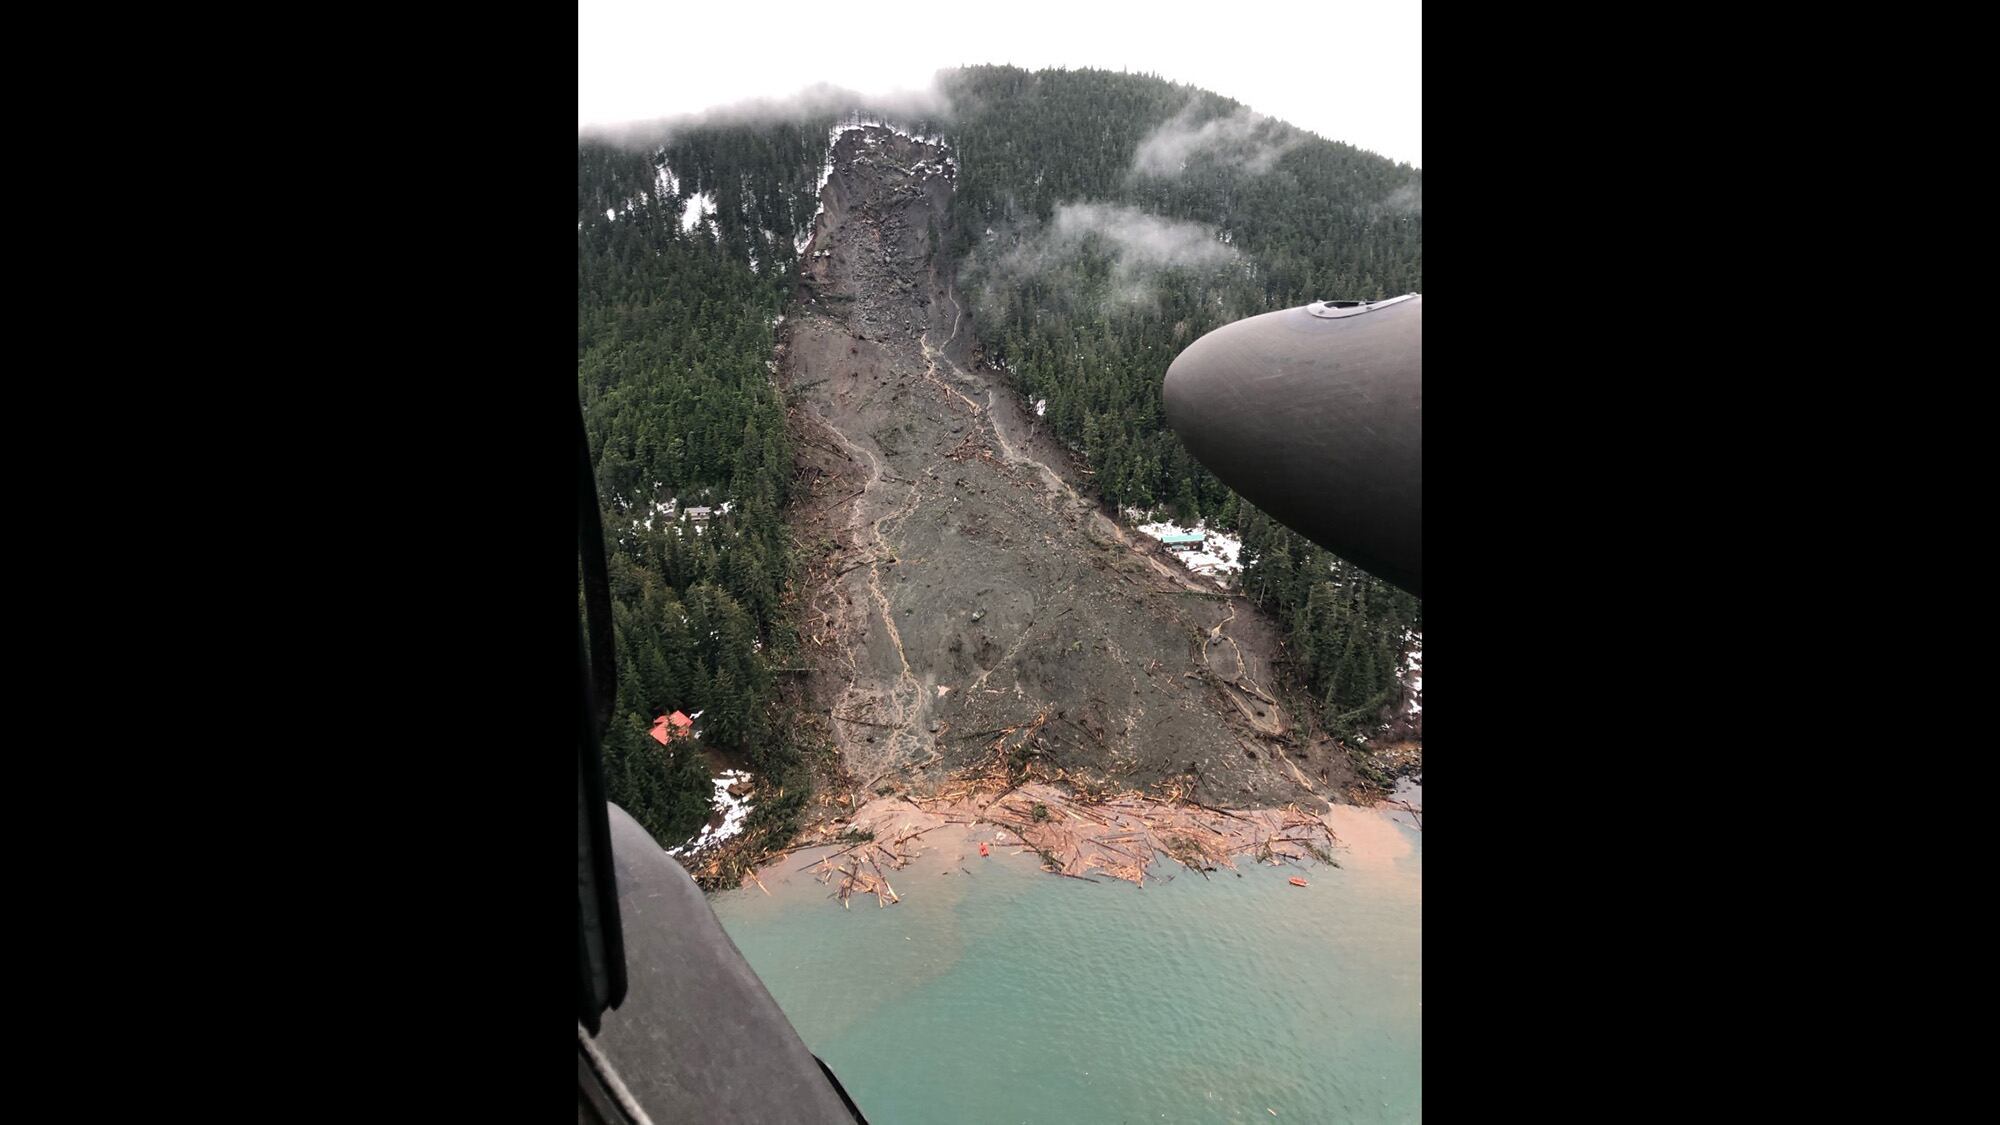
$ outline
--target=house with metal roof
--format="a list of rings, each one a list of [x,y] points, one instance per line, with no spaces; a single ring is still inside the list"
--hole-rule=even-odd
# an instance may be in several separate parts
[[[650,732],[651,736],[663,745],[670,745],[673,739],[692,737],[692,721],[689,716],[677,710],[668,715],[662,716],[656,720]]]

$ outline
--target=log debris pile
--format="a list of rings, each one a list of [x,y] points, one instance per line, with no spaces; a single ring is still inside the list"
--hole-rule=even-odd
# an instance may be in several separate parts
[[[883,868],[885,863],[890,870],[901,870],[922,852],[913,846],[905,849],[909,842],[952,821],[942,820],[919,829],[905,824],[901,833],[884,842],[880,833],[809,863],[799,870],[812,869],[822,885],[831,885],[837,877],[839,881],[830,897],[837,897],[844,907],[848,907],[850,899],[856,895],[875,894],[881,907],[901,901]]]
[[[1308,859],[1334,864],[1335,833],[1322,818],[1293,804],[1279,809],[1229,811],[1190,800],[1190,779],[1173,778],[1150,793],[1077,794],[1044,780],[1009,784],[989,778],[956,781],[930,797],[903,795],[869,801],[849,822],[852,833],[873,835],[806,864],[846,907],[855,895],[874,895],[883,908],[900,900],[890,876],[924,854],[920,838],[948,824],[972,827],[971,843],[989,843],[1039,857],[1044,871],[1094,883],[1109,877],[1143,887],[1159,855],[1205,876],[1221,868],[1234,869],[1240,856],[1265,864],[1302,866]]]
[[[1219,868],[1234,868],[1237,857],[1248,856],[1270,865],[1295,864],[1311,859],[1333,864],[1334,832],[1323,819],[1292,804],[1280,809],[1229,811],[1201,804],[1185,797],[1185,782],[1166,782],[1153,794],[1131,791],[1090,801],[1046,783],[1032,782],[1005,790],[976,808],[978,821],[1008,830],[1028,850],[1040,856],[1045,870],[1067,877],[1098,881],[1093,875],[1105,875],[1144,886],[1151,865],[1159,854],[1205,876]]]

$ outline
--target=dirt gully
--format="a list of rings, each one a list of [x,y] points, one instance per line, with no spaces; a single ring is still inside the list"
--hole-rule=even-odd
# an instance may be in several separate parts
[[[1070,462],[998,373],[973,362],[969,314],[933,244],[953,187],[943,150],[874,126],[841,134],[799,292],[780,338],[780,381],[792,404],[801,478],[797,528],[804,553],[803,634],[812,693],[860,799],[894,784],[923,794],[1000,756],[1088,788],[1144,788],[1172,777],[1191,777],[1201,800],[1237,806],[1342,800],[1352,773],[1342,754],[1296,736],[1292,717],[1269,693],[1277,637],[1251,605],[1178,566],[1151,540],[1122,528],[1064,477]]]

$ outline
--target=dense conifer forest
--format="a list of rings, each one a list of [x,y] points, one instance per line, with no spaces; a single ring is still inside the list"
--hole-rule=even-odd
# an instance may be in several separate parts
[[[1089,461],[1099,494],[1120,507],[1169,508],[1189,523],[1203,517],[1244,534],[1245,587],[1288,628],[1297,671],[1336,734],[1366,734],[1391,699],[1406,631],[1421,628],[1421,602],[1355,569],[1251,508],[1191,457],[1165,422],[1160,392],[1168,365],[1183,346],[1231,320],[1328,298],[1381,298],[1422,289],[1421,172],[1253,115],[1235,101],[1153,78],[1091,70],[1029,72],[1009,67],[978,67],[945,76],[955,117],[948,130],[962,164],[949,237],[965,261],[960,279],[973,300],[978,335],[1029,399],[1047,399],[1047,422]]]
[[[607,535],[619,678],[615,718],[604,749],[609,795],[666,845],[675,845],[696,834],[710,812],[710,764],[685,744],[665,748],[647,733],[655,717],[669,711],[699,712],[705,745],[743,760],[780,783],[802,772],[782,725],[772,723],[772,660],[789,646],[779,613],[791,562],[783,511],[792,471],[784,404],[770,379],[774,323],[784,307],[802,192],[809,198],[817,156],[794,129],[701,131],[671,146],[681,163],[588,140],[579,146],[578,373]],[[706,221],[683,224],[685,198],[705,190],[727,204]]]

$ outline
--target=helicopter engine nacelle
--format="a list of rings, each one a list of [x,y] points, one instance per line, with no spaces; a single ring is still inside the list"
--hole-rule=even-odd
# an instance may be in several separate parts
[[[1241,320],[1209,332],[1180,353],[1168,370],[1163,393],[1168,421],[1194,456],[1237,492],[1280,521],[1365,570],[1422,597],[1422,404],[1421,295],[1412,294],[1374,302],[1327,301]]]

